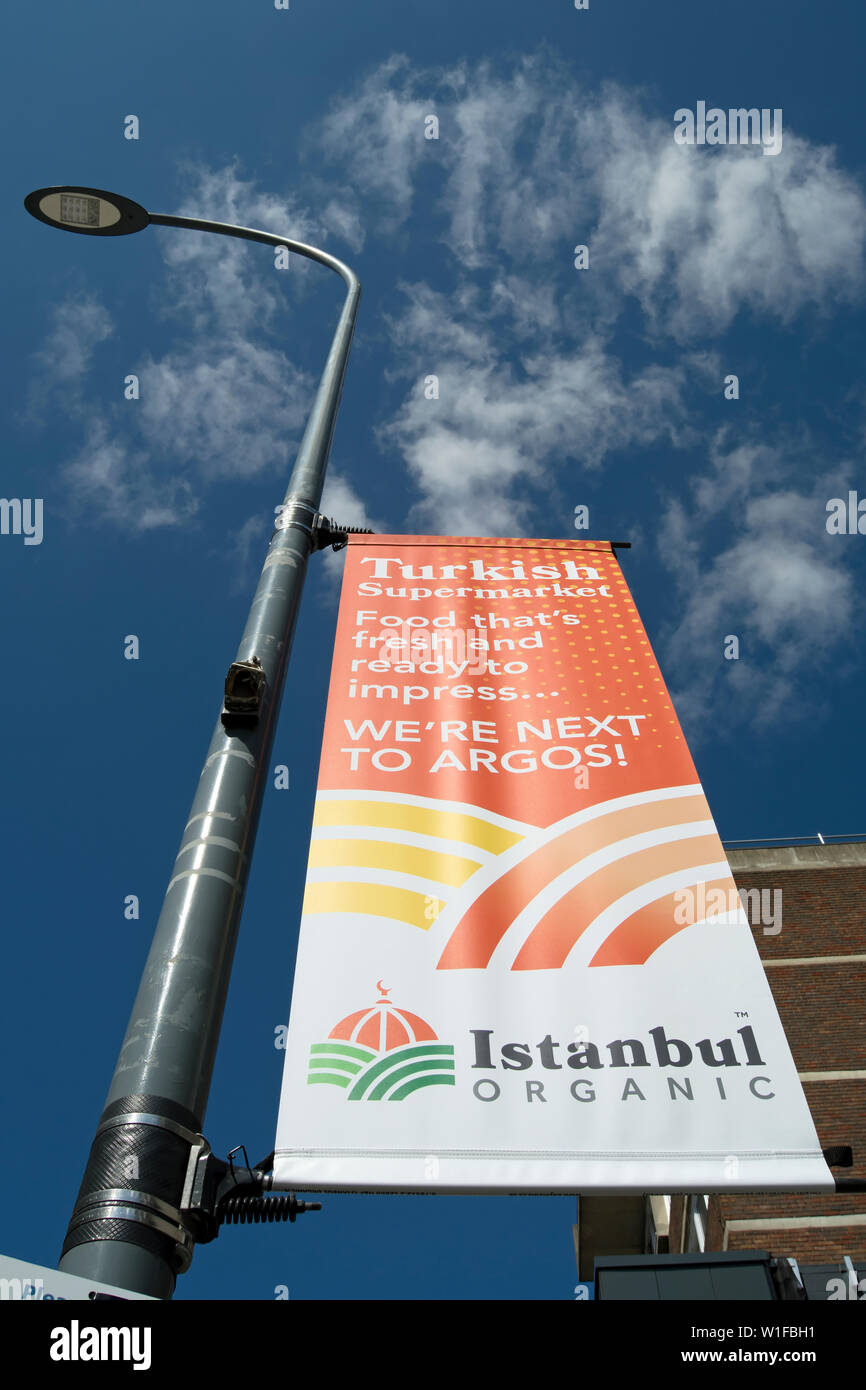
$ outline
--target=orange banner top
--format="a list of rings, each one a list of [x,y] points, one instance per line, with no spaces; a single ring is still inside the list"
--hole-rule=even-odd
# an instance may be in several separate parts
[[[648,789],[697,781],[696,772],[643,626],[610,542],[351,535],[335,647],[319,789],[336,790],[355,781],[371,790],[465,800],[470,786],[474,805],[544,827],[583,807]]]

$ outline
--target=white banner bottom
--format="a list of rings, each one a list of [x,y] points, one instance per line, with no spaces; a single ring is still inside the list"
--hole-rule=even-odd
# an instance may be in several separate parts
[[[820,1151],[755,1156],[718,1154],[649,1156],[645,1159],[607,1154],[579,1158],[524,1154],[490,1157],[405,1152],[358,1155],[335,1152],[293,1152],[276,1153],[273,1177],[274,1190],[482,1194],[597,1195],[706,1192],[834,1192],[836,1183]]]

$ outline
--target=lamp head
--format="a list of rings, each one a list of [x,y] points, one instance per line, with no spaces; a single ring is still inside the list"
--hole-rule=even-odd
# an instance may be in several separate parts
[[[25,207],[29,213],[42,222],[61,229],[95,236],[116,236],[140,231],[149,224],[149,215],[141,205],[120,195],[96,189],[78,186],[57,186],[36,190],[25,197]]]

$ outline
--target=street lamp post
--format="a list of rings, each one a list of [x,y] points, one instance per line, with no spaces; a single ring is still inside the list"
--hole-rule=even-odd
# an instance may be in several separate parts
[[[213,734],[65,1240],[59,1269],[163,1299],[172,1296],[176,1275],[188,1267],[199,1228],[193,1218],[196,1158],[210,1153],[201,1133],[276,723],[309,554],[334,536],[318,511],[361,290],[356,274],[339,260],[316,248],[262,231],[199,219],[148,213],[139,204],[99,190],[68,186],[37,190],[24,201],[29,212],[48,224],[89,235],[122,235],[152,224],[219,233],[284,248],[333,268],[348,286],[344,304],[235,660],[228,673],[223,708]]]

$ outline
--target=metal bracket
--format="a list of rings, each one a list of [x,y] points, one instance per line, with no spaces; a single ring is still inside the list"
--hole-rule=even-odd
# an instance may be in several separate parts
[[[260,659],[255,655],[249,661],[234,661],[230,667],[225,682],[224,704],[221,714],[221,720],[224,728],[253,727],[258,723],[263,707],[267,681]]]
[[[829,1167],[838,1167],[849,1168],[853,1166],[853,1151],[851,1145],[835,1145],[822,1149],[822,1156]]]
[[[312,534],[312,551],[323,549],[329,545],[336,551],[346,547],[349,534],[373,534],[371,528],[343,525],[338,524],[323,514],[317,513],[313,521]]]
[[[854,1165],[853,1152],[851,1145],[834,1145],[821,1150],[828,1167],[850,1168]],[[866,1179],[834,1177],[836,1193],[859,1193],[866,1192]]]
[[[180,1213],[184,1224],[197,1244],[209,1243],[217,1237],[221,1225],[295,1220],[297,1215],[312,1210],[321,1210],[321,1204],[298,1201],[294,1195],[264,1196],[270,1185],[273,1153],[250,1168],[245,1147],[241,1145],[232,1150],[225,1161],[216,1157],[202,1136],[192,1149],[180,1204]],[[234,1156],[243,1153],[245,1166],[236,1165]]]

